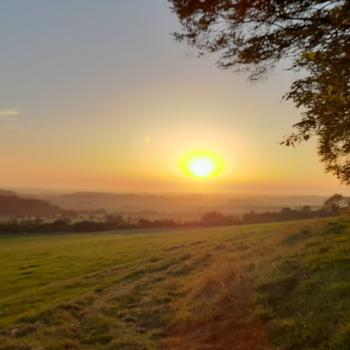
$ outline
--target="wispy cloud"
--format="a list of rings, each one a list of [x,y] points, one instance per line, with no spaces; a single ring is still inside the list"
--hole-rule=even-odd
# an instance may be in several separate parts
[[[18,109],[14,108],[8,108],[6,109],[0,109],[0,119],[13,120],[17,119],[20,115],[20,113]]]

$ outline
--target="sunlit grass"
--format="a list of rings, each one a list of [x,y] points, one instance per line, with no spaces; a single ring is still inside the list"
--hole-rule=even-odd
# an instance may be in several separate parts
[[[85,234],[0,237],[0,350],[32,350],[42,347],[46,349],[108,349],[148,350],[160,348],[179,349],[221,349],[234,348],[237,344],[245,350],[266,349],[272,344],[283,349],[346,349],[349,340],[350,304],[348,296],[350,236],[349,223],[345,220],[332,219],[197,230],[145,232],[140,231]]]

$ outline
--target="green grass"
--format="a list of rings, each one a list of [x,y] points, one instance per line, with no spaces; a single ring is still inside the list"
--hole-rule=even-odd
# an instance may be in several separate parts
[[[129,350],[176,349],[232,349],[238,344],[241,349],[296,349],[300,350],[321,349],[349,349],[350,333],[350,220],[342,219],[305,221],[182,231],[120,231],[99,233],[14,236],[0,237],[0,350],[85,349]]]
[[[334,349],[345,350],[350,348],[350,226],[348,221],[342,220],[328,222],[326,226],[316,230],[309,228],[305,229],[298,235],[292,235],[284,243],[291,247],[291,252],[286,252],[285,256],[277,258],[277,263],[264,275],[258,289],[259,293],[258,300],[267,311],[265,317],[270,320],[269,329],[272,340],[283,349]],[[296,251],[294,247],[299,247]]]

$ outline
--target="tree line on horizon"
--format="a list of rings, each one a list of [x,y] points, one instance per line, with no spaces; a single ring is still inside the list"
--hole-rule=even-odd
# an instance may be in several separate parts
[[[86,220],[72,221],[68,218],[57,219],[51,222],[46,221],[39,217],[32,219],[19,220],[15,219],[4,221],[0,223],[0,234],[51,233],[72,233],[105,231],[126,229],[183,228],[210,227],[277,222],[282,221],[298,220],[315,218],[330,217],[350,213],[350,197],[345,197],[339,194],[335,194],[326,200],[323,206],[317,209],[313,209],[309,206],[305,206],[295,209],[286,206],[278,211],[271,211],[259,212],[251,211],[240,216],[224,214],[219,211],[213,211],[205,213],[199,220],[180,222],[172,219],[154,220],[143,218],[136,219],[130,218],[126,218],[117,214],[107,214],[103,221]]]

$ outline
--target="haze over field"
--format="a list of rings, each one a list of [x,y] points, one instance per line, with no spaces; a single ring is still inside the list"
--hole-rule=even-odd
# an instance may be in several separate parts
[[[78,192],[78,193],[37,195],[37,197],[50,202],[62,208],[70,210],[81,210],[92,211],[102,209],[109,213],[114,213],[114,212],[133,217],[158,218],[171,218],[180,220],[189,219],[198,219],[204,214],[211,211],[219,211],[223,213],[239,215],[252,211],[260,212],[270,210],[276,211],[284,207],[300,208],[307,205],[313,208],[320,208],[327,198],[320,196],[287,196],[241,195],[205,194],[125,194]]]

